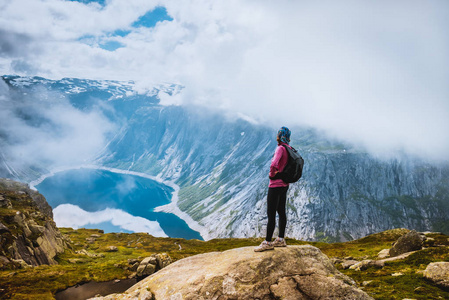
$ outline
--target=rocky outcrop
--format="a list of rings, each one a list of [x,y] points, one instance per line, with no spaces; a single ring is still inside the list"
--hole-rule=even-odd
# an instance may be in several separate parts
[[[449,262],[433,262],[435,263],[430,263],[426,268],[423,274],[425,278],[431,281],[441,287],[445,289],[449,289]]]
[[[11,268],[24,266],[24,263],[28,265],[35,266],[45,264],[57,264],[54,258],[58,253],[62,253],[68,245],[67,241],[63,237],[53,222],[51,208],[48,204],[43,196],[37,192],[30,189],[24,184],[5,179],[0,179],[0,205],[3,209],[0,215],[0,256],[2,256],[2,261],[0,268]]]
[[[143,280],[132,287],[123,294],[117,294],[92,299],[258,299],[373,299],[364,292],[356,287],[354,281],[338,271],[327,257],[316,247],[306,245],[304,246],[291,246],[273,251],[254,253],[254,247],[239,248],[221,252],[207,253],[186,258],[173,263]]]
[[[27,184],[4,178],[0,178],[0,190],[14,191],[18,193],[24,193],[31,197],[36,206],[38,207],[39,211],[49,218],[53,218],[53,214],[51,206],[49,205],[44,196],[37,191],[30,189]],[[1,196],[0,198],[0,208],[1,206]]]
[[[411,231],[401,236],[393,245],[389,252],[390,257],[394,257],[402,254],[422,249],[423,241],[425,238],[414,230]]]
[[[157,271],[165,267],[171,263],[172,261],[169,255],[165,253],[160,253],[162,254],[153,254],[152,256],[144,258],[139,264],[136,270],[136,275],[138,279],[145,277],[152,274]]]

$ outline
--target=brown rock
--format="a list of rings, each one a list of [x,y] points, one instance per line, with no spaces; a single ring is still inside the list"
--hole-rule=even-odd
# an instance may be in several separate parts
[[[440,286],[444,288],[449,288],[449,262],[435,262],[429,264],[424,271],[423,276],[429,280]]]
[[[297,288],[297,283],[294,278],[290,277],[284,277],[286,278],[281,278],[278,283],[271,286],[270,285],[270,290],[272,291],[274,296],[280,299],[291,300],[300,300],[305,299],[303,300],[309,299],[307,296],[302,293]]]
[[[373,299],[363,291],[353,286],[347,284],[343,284],[342,281],[334,277],[325,276],[318,274],[307,276],[294,276],[295,280],[298,284],[298,288],[305,292],[308,297],[303,299],[341,299],[350,300]]]
[[[103,299],[138,299],[142,293],[151,291],[155,299],[183,299],[187,300],[200,299],[272,299],[274,295],[283,299],[373,299],[364,292],[355,287],[355,282],[351,279],[338,271],[328,258],[317,247],[306,246],[291,246],[270,251],[258,253],[254,253],[254,247],[246,247],[220,252],[207,253],[186,258],[171,264],[136,284],[123,294],[117,294],[112,298]]]

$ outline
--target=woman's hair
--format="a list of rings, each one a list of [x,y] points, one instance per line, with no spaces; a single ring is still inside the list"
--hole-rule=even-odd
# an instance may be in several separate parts
[[[277,136],[277,140],[281,142],[289,144],[290,140],[291,132],[287,127],[282,127],[278,132]]]

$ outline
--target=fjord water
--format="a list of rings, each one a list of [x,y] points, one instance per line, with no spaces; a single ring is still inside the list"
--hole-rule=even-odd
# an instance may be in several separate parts
[[[36,188],[46,197],[47,201],[53,209],[62,204],[69,204],[76,205],[87,212],[97,212],[107,208],[120,209],[133,216],[144,218],[151,221],[157,221],[165,233],[170,237],[190,239],[202,239],[201,235],[189,227],[186,222],[173,214],[160,212],[153,212],[153,208],[169,203],[172,195],[173,189],[159,182],[146,178],[128,174],[117,173],[105,170],[89,169],[74,169],[58,173],[42,181]],[[81,227],[102,229],[106,232],[130,232],[108,222],[99,222],[94,224],[87,224]]]

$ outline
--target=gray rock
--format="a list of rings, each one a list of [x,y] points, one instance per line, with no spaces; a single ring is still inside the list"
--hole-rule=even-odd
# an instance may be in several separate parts
[[[152,256],[148,257],[147,257],[142,260],[140,264],[143,265],[151,264],[155,265],[157,264],[157,260],[156,257]]]
[[[360,262],[351,266],[350,265],[350,269],[353,269],[357,271],[362,271],[367,269],[371,267],[382,268],[383,268],[385,264],[383,261],[379,260],[364,260]]]
[[[12,261],[17,264],[18,264],[20,268],[28,268],[32,267],[28,264],[22,259],[13,259]]]
[[[341,265],[343,269],[347,269],[351,267],[351,266],[356,264],[360,262],[359,261],[351,259],[352,260],[344,260],[341,264]]]
[[[97,299],[141,299],[143,293],[151,291],[152,295],[144,294],[149,299],[206,299],[272,299],[274,295],[278,299],[373,299],[364,292],[356,287],[354,281],[337,270],[328,258],[317,247],[306,246],[291,246],[273,251],[254,253],[254,247],[246,247],[220,252],[207,253],[186,258],[171,264],[136,284],[124,293]]]
[[[108,246],[106,250],[108,252],[117,252],[118,250],[119,249],[115,246]]]
[[[389,257],[390,255],[390,249],[384,249],[382,250],[378,253],[378,257],[379,259],[383,259]]]
[[[7,220],[8,228],[0,222],[0,233],[2,234],[0,240],[0,253],[2,253],[10,259],[14,259],[18,261],[23,261],[28,265],[35,266],[45,264],[58,264],[54,258],[58,253],[62,253],[69,245],[57,228],[51,217],[51,209],[43,196],[32,190],[25,184],[5,179],[0,179],[0,190],[4,191],[13,192],[21,197],[10,197],[6,194],[2,194],[3,202],[10,202],[17,209],[16,205],[20,203],[20,210]],[[40,210],[46,210],[46,207],[50,209],[44,213]],[[14,229],[14,235],[10,232]]]
[[[424,271],[423,276],[429,280],[440,286],[444,288],[449,288],[449,262],[435,262],[429,264]]]
[[[136,272],[137,277],[145,277],[152,274],[168,265],[170,262],[171,264],[171,258],[165,253],[161,253],[163,254],[153,254],[152,256],[144,258],[137,267]],[[133,269],[136,268],[136,264],[132,265],[131,270],[135,270]]]
[[[157,270],[164,268],[173,262],[170,256],[166,253],[159,253],[152,255],[156,258],[157,262]]]
[[[423,237],[414,230],[411,231],[401,236],[393,245],[389,252],[390,256],[393,257],[397,256],[401,254],[422,249],[423,241]]]
[[[150,275],[154,273],[156,269],[156,265],[151,264],[147,263],[148,264],[143,264],[141,263],[138,267],[136,272],[138,277],[142,277]]]

